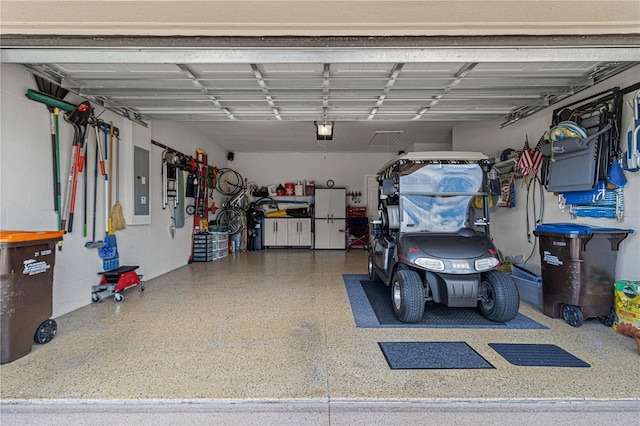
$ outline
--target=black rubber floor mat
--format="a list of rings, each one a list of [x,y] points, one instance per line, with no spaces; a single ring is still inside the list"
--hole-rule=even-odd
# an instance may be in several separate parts
[[[477,308],[467,308],[461,307],[451,308],[444,305],[432,302],[428,302],[425,308],[425,313],[422,319],[414,323],[404,323],[398,320],[393,311],[390,298],[390,290],[383,283],[364,280],[360,280],[361,287],[381,327],[398,327],[453,328],[497,328],[520,329],[545,329],[546,327],[519,313],[513,320],[506,323],[502,322],[496,322],[486,319]],[[362,304],[363,300],[357,299],[357,301],[352,300],[352,305]],[[349,297],[353,298],[352,292],[348,289]],[[358,312],[354,308],[354,317]]]
[[[510,363],[519,366],[544,367],[590,367],[590,365],[578,358],[555,345],[549,344],[517,344],[489,343],[489,346],[493,349]]]
[[[379,342],[379,345],[391,369],[491,369],[495,368],[465,342]]]

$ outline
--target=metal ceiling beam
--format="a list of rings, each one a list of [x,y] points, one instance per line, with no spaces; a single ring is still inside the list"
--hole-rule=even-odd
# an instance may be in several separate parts
[[[282,120],[282,118],[279,110],[275,104],[271,95],[269,89],[257,64],[250,64],[255,79],[260,87],[263,94],[268,104],[271,108],[273,114],[277,120]]]
[[[419,120],[423,115],[427,113],[442,99],[456,86],[461,82],[463,78],[467,76],[478,64],[476,63],[467,63],[462,66],[455,75],[453,80],[442,90],[442,93],[434,97],[432,101],[425,107],[419,109],[416,114],[413,120]]]
[[[235,120],[235,116],[231,112],[229,109],[220,104],[218,100],[215,95],[210,94],[207,88],[202,84],[189,67],[188,65],[184,64],[175,64],[182,72],[192,83],[215,107],[219,109],[227,115],[230,119]]]
[[[372,120],[379,109],[382,105],[386,97],[389,93],[391,88],[395,83],[402,69],[404,64],[400,63],[394,65],[386,83],[383,90],[382,94],[378,96],[378,99],[375,106],[370,111],[368,118],[368,120]]]
[[[99,62],[104,64],[121,63],[140,64],[161,63],[202,64],[208,63],[227,64],[276,63],[300,64],[305,63],[400,63],[404,62],[427,63],[445,62],[456,63],[479,62],[566,62],[568,57],[573,61],[600,61],[637,62],[640,57],[640,46],[583,46],[537,47],[517,46],[491,47],[479,46],[475,47],[381,48],[349,47],[331,48],[267,48],[263,49],[241,48],[167,48],[77,47],[5,46],[0,50],[0,60],[5,63],[73,63],[78,64]]]

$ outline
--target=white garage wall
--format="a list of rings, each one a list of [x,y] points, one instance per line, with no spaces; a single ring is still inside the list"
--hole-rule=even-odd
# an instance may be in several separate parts
[[[545,193],[544,223],[570,222],[581,223],[597,226],[634,229],[636,233],[622,242],[617,258],[617,279],[625,279],[636,280],[640,279],[640,268],[637,263],[640,256],[640,173],[625,173],[629,183],[624,187],[625,203],[625,216],[623,222],[618,222],[614,219],[596,219],[579,217],[575,220],[571,219],[568,208],[563,212],[559,209],[557,197],[550,193]],[[476,123],[466,123],[453,128],[453,150],[481,151],[490,156],[498,156],[501,151],[507,148],[522,149],[527,134],[532,149],[542,134],[549,128],[553,110],[563,105],[559,104],[500,130],[500,122]],[[492,231],[497,245],[506,255],[524,255],[525,259],[532,251],[533,245],[527,242],[526,231],[526,191],[523,178],[516,182],[517,207],[512,209],[500,208],[492,208]],[[574,102],[617,86],[623,88],[639,82],[640,67],[636,67],[575,96],[562,104]],[[623,116],[623,131],[626,139],[626,127],[631,114],[631,109],[625,105]],[[537,246],[530,264],[541,264]]]
[[[335,153],[273,153],[236,153],[234,161],[229,163],[230,167],[240,172],[244,177],[260,186],[284,184],[288,182],[306,181],[315,181],[316,186],[325,187],[327,179],[333,179],[336,187],[345,188],[349,191],[359,191],[365,195],[364,180],[364,174],[375,174],[380,166],[398,153],[389,154]],[[362,199],[360,205],[364,204],[366,200]]]
[[[2,64],[0,147],[0,230],[57,230],[57,216],[53,209],[52,190],[53,186],[49,114],[46,107],[25,97],[26,89],[37,89],[33,77],[22,66]],[[170,239],[169,228],[171,221],[168,210],[163,212],[161,204],[161,148],[152,145],[150,163],[150,188],[151,224],[131,226],[116,233],[121,265],[140,265],[139,272],[149,279],[186,264],[190,253],[192,219],[186,219],[184,228],[178,230],[174,240]],[[97,272],[102,271],[102,261],[96,249],[85,248],[85,242],[91,240],[92,228],[93,176],[93,155],[95,144],[92,137],[89,144],[88,238],[82,237],[82,211],[83,201],[82,180],[79,184],[73,233],[65,235],[61,251],[57,252],[53,291],[53,316],[58,316],[90,303],[91,286],[98,283]],[[208,152],[210,160],[220,167],[226,165],[226,153],[204,136],[179,123],[155,122],[151,127],[151,138],[189,155],[195,155],[195,146]],[[61,183],[64,194],[71,149],[72,127],[60,116]],[[99,180],[96,240],[104,239],[104,183]],[[100,118],[123,130],[131,126],[128,120],[105,111]],[[70,95],[65,100],[74,104],[78,99]],[[133,207],[120,199],[125,211]],[[123,144],[131,141],[124,140],[132,132],[123,132]],[[127,183],[120,181],[121,189]],[[102,108],[96,108],[96,113],[100,113]]]

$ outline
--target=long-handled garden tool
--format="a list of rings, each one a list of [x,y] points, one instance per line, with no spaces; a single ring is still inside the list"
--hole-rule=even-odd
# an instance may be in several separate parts
[[[96,145],[95,149],[94,164],[93,201],[93,217],[92,240],[85,243],[85,248],[100,248],[105,247],[106,243],[105,241],[96,241],[96,230],[97,208],[97,198],[98,164],[98,160],[100,157],[101,175],[105,176],[104,163],[102,158],[101,143],[100,145],[98,125],[97,124],[94,128]]]
[[[92,112],[90,104],[87,100],[77,106],[73,111],[65,115],[65,120],[71,123],[74,128],[74,135],[72,151],[72,159],[69,170],[70,186],[68,180],[68,187],[65,199],[65,216],[62,221],[68,232],[72,232],[75,209],[75,203],[78,173],[82,172],[84,165],[84,159],[82,156],[82,149],[87,128],[89,118]]]
[[[50,113],[51,127],[52,167],[54,192],[53,190],[54,202],[54,210],[57,214],[58,218],[58,229],[61,230],[61,193],[59,168],[60,168],[58,131],[58,118],[60,106],[57,103],[65,103],[61,100],[68,94],[68,90],[62,88],[62,87],[39,76],[34,76],[38,89],[41,93],[31,91],[26,94],[31,99],[45,104]],[[68,111],[72,111],[74,106],[67,104],[69,108]]]
[[[54,190],[53,194],[54,198],[54,210],[58,215],[58,220],[60,223],[60,191],[58,167],[59,160],[56,153],[57,151],[57,135],[56,120],[59,110],[57,107],[48,107],[50,111],[51,131],[52,160],[53,182]]]
[[[88,199],[87,201],[88,191],[88,168],[86,164],[88,148],[89,134],[90,132],[85,127],[85,138],[83,146],[82,158],[83,172],[84,172],[83,179],[83,237],[87,237],[87,207]]]
[[[52,142],[53,160],[54,192],[55,201],[54,204],[55,210],[57,214],[58,226],[58,230],[62,230],[61,219],[62,221],[61,200],[60,169],[59,135],[59,108],[54,107],[51,114],[52,126]]]
[[[77,153],[76,146],[76,142],[77,132],[74,125],[74,137],[72,145],[71,156],[67,177],[67,181],[62,214],[61,223],[61,229],[66,231],[67,223],[69,219],[71,202],[72,190],[72,186],[74,181],[74,177],[77,165],[77,161],[76,157]]]

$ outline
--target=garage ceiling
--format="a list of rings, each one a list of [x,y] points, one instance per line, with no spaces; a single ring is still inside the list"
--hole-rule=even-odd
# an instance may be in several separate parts
[[[179,47],[166,42],[149,46],[92,46],[46,46],[22,42],[3,48],[3,62],[21,63],[34,72],[103,107],[133,119],[148,122],[167,120],[185,122],[232,152],[301,152],[320,151],[343,152],[387,152],[411,149],[416,143],[442,150],[451,146],[451,128],[462,122],[496,120],[505,125],[530,115],[637,64],[631,59],[640,58],[637,47],[541,46],[434,46],[429,47],[408,45],[379,46],[312,46],[298,41],[287,46]],[[313,121],[335,121],[335,136],[332,141],[317,142]]]

